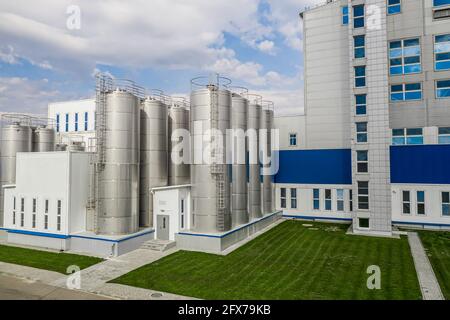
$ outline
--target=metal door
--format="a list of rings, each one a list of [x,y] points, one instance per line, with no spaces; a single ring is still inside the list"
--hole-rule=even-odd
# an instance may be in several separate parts
[[[157,215],[157,235],[158,239],[163,240],[169,240],[169,215]]]

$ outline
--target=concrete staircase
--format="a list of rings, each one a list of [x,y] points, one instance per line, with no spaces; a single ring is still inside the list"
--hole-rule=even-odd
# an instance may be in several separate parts
[[[176,242],[175,241],[165,240],[153,239],[143,243],[140,248],[150,250],[162,252],[167,250],[176,246]]]

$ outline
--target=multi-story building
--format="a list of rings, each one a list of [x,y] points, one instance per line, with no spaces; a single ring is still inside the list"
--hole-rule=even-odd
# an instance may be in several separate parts
[[[305,133],[303,150],[290,151],[284,147],[280,156],[280,172],[276,178],[278,205],[292,215],[329,219],[353,219],[353,232],[360,233],[390,234],[392,224],[403,224],[450,229],[450,0],[330,0],[322,5],[307,9],[300,14],[303,21],[305,98]]]

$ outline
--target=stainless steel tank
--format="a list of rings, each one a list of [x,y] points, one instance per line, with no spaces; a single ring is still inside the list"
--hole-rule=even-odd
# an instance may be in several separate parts
[[[172,153],[174,153],[173,156],[175,156],[175,149],[177,145],[183,140],[179,133],[177,136],[177,130],[183,129],[185,130],[189,130],[189,111],[186,107],[182,106],[172,106],[169,111],[168,128],[169,134],[168,138],[169,146],[168,160],[169,166],[169,185],[182,185],[190,183],[190,167],[189,163],[179,163],[172,160]],[[179,158],[182,158],[183,154],[178,154]],[[180,153],[183,151],[179,151]]]
[[[106,93],[104,119],[104,129],[99,122],[96,131],[103,130],[104,140],[98,142],[99,151],[98,194],[98,209],[97,213],[98,223],[98,233],[111,235],[132,233],[138,231],[139,199],[139,132],[140,118],[139,99],[134,95],[123,90],[116,90]]]
[[[55,151],[55,139],[56,135],[55,130],[50,127],[45,126],[41,125],[33,129],[32,139],[33,141],[33,152],[48,152]]]
[[[191,181],[192,209],[194,230],[201,232],[219,232],[229,230],[231,226],[230,203],[230,167],[226,164],[225,147],[225,134],[230,125],[231,92],[221,88],[217,85],[208,85],[192,91],[191,96],[191,154],[193,161],[191,168]],[[214,161],[206,161],[211,153],[208,152],[209,142],[213,140],[211,136],[211,128],[219,130],[222,134],[223,140],[216,140],[218,145],[222,150],[213,157]],[[206,155],[206,159],[202,159],[202,155]]]
[[[270,184],[269,188],[270,192],[269,196],[268,201],[269,202],[268,207],[271,213],[275,211],[275,207],[273,199],[274,197],[274,187],[273,180],[274,176],[272,175],[271,175],[269,180]],[[268,126],[270,130],[274,130],[274,112],[273,110],[269,110],[269,117]],[[269,132],[269,146],[268,146],[272,162],[273,160],[274,162],[273,155],[274,155],[273,150],[273,145],[274,141],[272,141],[273,135],[272,137],[271,132]]]
[[[272,181],[271,183],[272,176],[266,174],[262,176],[263,181],[262,182],[261,198],[262,204],[262,214],[272,213]],[[263,109],[261,112],[260,125],[260,130],[267,130],[266,141],[260,140],[260,144],[265,144],[264,152],[267,154],[263,156],[270,159],[271,153],[270,130],[272,126],[272,118],[271,111],[267,109]],[[263,167],[266,168],[270,167],[270,164],[263,164]]]
[[[168,182],[168,150],[167,127],[168,116],[167,105],[160,101],[149,97],[142,101],[141,105],[140,150],[140,207],[139,224],[143,227],[153,227],[153,197],[149,189],[156,187],[167,186]]]
[[[262,216],[261,209],[261,184],[260,173],[259,150],[259,130],[262,107],[255,99],[248,104],[247,123],[248,138],[249,160],[249,166],[248,164],[249,172],[248,195],[248,206],[250,219],[258,218]],[[252,136],[253,131],[256,137]]]
[[[19,124],[21,123],[12,123],[4,126],[1,131],[0,154],[0,209],[0,226],[3,226],[3,205],[4,201],[3,186],[9,184],[14,184],[16,181],[16,154],[19,152],[32,152],[32,130],[30,126]]]
[[[238,94],[233,93],[232,97],[231,120],[231,128],[233,131],[232,140],[233,138],[233,147],[232,154],[233,156],[232,171],[231,193],[232,227],[249,222],[249,217],[247,209],[247,179],[246,156],[246,142],[245,133],[247,126],[247,118],[248,100]]]

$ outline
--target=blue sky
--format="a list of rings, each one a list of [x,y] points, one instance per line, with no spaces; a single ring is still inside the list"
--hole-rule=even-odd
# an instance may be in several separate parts
[[[17,0],[0,3],[0,111],[45,113],[48,102],[91,97],[94,91],[94,74],[99,71],[108,72],[116,77],[132,79],[144,87],[162,89],[166,94],[188,95],[190,90],[190,79],[196,76],[217,72],[232,79],[235,85],[244,86],[274,102],[279,113],[302,113],[303,103],[301,22],[297,14],[307,5],[323,2],[319,0],[246,0],[213,1],[205,0],[153,0],[59,1],[43,0],[33,1]],[[79,28],[68,27],[68,21],[79,23]]]

